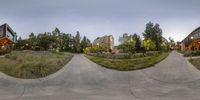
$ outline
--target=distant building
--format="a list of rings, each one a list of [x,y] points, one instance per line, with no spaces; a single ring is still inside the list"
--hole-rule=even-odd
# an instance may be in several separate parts
[[[7,47],[11,47],[13,43],[14,45],[16,42],[17,35],[16,34],[11,28],[8,24],[4,24],[0,26],[0,49],[4,49],[7,50]]]
[[[97,37],[92,44],[93,45],[104,45],[108,47],[107,50],[107,51],[115,49],[114,48],[114,37],[111,35],[108,36],[106,35],[102,37]]]
[[[129,35],[126,33],[124,33],[122,37],[119,37],[119,41],[121,44],[125,44],[130,42],[131,40],[132,42],[133,35]]]

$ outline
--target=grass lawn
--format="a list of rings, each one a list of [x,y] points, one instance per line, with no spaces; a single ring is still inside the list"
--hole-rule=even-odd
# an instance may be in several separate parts
[[[47,76],[57,71],[62,68],[65,64],[69,62],[72,57],[72,54],[68,53],[60,52],[62,53],[53,53],[46,51],[14,51],[9,54],[6,54],[5,57],[1,57],[0,60],[0,71],[8,75],[19,78],[30,79],[39,78]]]
[[[188,61],[198,69],[200,70],[200,58],[196,58],[198,59],[191,59]]]
[[[86,57],[93,61],[94,62],[98,64],[103,66],[104,67],[117,70],[121,71],[125,71],[134,70],[141,69],[145,68],[150,67],[166,58],[169,54],[169,52],[164,52],[166,53],[161,53],[154,56],[143,57],[132,59],[111,59],[99,57],[86,55]]]

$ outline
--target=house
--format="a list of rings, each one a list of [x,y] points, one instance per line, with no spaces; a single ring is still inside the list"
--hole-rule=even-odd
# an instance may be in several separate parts
[[[197,28],[189,34],[186,38],[182,40],[180,44],[181,50],[200,50],[200,27]]]
[[[102,37],[98,37],[93,41],[92,45],[99,45],[97,46],[103,45],[107,47],[107,51],[115,49],[114,48],[114,37],[111,35],[106,35]]]
[[[8,45],[16,43],[16,38],[17,38],[16,34],[11,28],[8,24],[4,24],[0,26],[0,46]]]
[[[11,50],[9,49],[13,46],[12,45],[16,43],[17,35],[16,34],[8,24],[4,24],[0,26],[0,49],[1,53],[0,51],[1,55],[3,51],[4,52],[6,50]]]

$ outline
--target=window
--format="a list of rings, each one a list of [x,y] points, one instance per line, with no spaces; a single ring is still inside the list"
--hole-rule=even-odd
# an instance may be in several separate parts
[[[0,37],[3,37],[3,28],[0,28]]]
[[[14,37],[8,30],[6,33],[6,37],[10,39],[11,40],[15,39],[14,38]]]
[[[198,32],[198,37],[200,37],[200,29]]]

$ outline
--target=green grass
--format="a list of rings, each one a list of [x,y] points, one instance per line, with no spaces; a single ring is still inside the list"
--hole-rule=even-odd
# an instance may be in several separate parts
[[[53,73],[54,73],[60,69],[68,62],[69,62],[72,57],[72,54],[68,53],[60,52],[62,53],[53,53],[46,51],[14,51],[9,54],[6,54],[5,57],[0,58],[0,71],[8,75],[19,78],[30,79],[39,78],[47,76]]]
[[[200,58],[195,58],[197,59],[189,59],[189,62],[198,69],[200,70]]]
[[[101,57],[93,56],[86,55],[86,57],[90,59],[92,61],[98,64],[103,66],[104,67],[111,69],[113,69],[121,71],[127,71],[141,69],[145,68],[150,67],[161,61],[166,58],[169,54],[169,52],[164,52],[166,53],[161,53],[154,56],[143,57],[132,59],[110,59]]]

